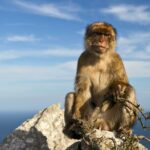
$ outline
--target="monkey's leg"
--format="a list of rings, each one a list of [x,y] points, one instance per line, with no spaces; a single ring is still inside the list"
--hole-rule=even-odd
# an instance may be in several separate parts
[[[115,110],[120,109],[120,117],[119,122],[118,129],[123,128],[123,129],[128,128],[130,129],[135,122],[137,118],[137,111],[136,107],[137,103],[136,100],[136,96],[134,88],[129,84],[119,82],[115,85],[113,85],[111,90],[110,93],[112,92],[113,100],[115,103],[115,108],[118,104],[119,107]]]
[[[127,88],[126,92],[125,90],[125,95],[124,100],[122,104],[123,105],[122,108],[122,114],[121,119],[120,130],[121,128],[123,129],[128,128],[126,129],[130,129],[136,121],[137,117],[137,113],[138,113],[136,108],[135,107],[137,104],[136,99],[136,95],[134,90],[132,86],[129,85]]]
[[[65,109],[64,116],[65,122],[65,126],[63,131],[65,135],[66,135],[70,138],[74,138],[77,139],[81,137],[76,133],[76,124],[74,119],[73,118],[73,110],[75,97],[75,93],[73,92],[71,92],[67,94],[65,100]]]
[[[67,94],[65,98],[65,111],[64,116],[66,125],[69,124],[69,123],[72,119],[73,108],[75,96],[75,93],[73,92],[71,92]]]
[[[115,130],[121,132],[128,132],[131,128],[135,122],[137,118],[137,110],[135,107],[137,103],[136,101],[136,97],[135,92],[133,87],[129,85],[126,85],[126,89],[124,93],[125,94],[120,97],[120,100],[117,95],[117,97],[118,99],[115,100],[113,105],[111,106],[113,107],[108,108],[108,110],[102,112],[98,119],[97,119],[95,124],[103,130],[113,130],[111,131]]]
[[[65,111],[64,115],[65,119],[65,126],[63,131],[65,135],[66,133],[66,135],[71,138],[80,139],[88,129],[89,128],[85,126],[88,124],[83,121],[85,120],[75,119],[73,117],[74,102],[75,98],[75,93],[71,92],[66,95],[65,104]]]

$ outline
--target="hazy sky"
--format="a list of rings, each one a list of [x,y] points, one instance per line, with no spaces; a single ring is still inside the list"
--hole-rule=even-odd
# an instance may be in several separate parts
[[[118,35],[117,50],[123,59],[131,84],[133,84],[136,90],[138,102],[147,110],[150,109],[150,1],[146,0],[128,0],[124,1],[120,0],[73,0],[4,0],[0,0],[0,111],[24,111],[39,110],[52,104],[60,102],[63,107],[65,94],[70,91],[73,91],[74,85],[73,87],[77,60],[81,52],[84,50],[83,41],[85,27],[90,23],[97,21],[103,21],[108,22],[115,26],[118,31]]]

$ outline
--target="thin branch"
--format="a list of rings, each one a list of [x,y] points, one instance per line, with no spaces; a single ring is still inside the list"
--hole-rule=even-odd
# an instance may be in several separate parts
[[[150,142],[150,139],[142,135],[137,136],[137,139],[140,140],[144,140]]]
[[[124,104],[123,105],[130,109],[131,111],[132,109],[132,108],[126,104],[125,103],[125,102],[130,103],[133,107],[134,105],[134,108],[138,110],[141,114],[145,120],[146,120],[150,119],[150,111],[147,116],[143,113],[143,110],[138,103],[137,105],[134,104],[130,101],[124,98],[120,98],[116,100],[119,102]],[[142,119],[139,115],[138,118],[138,119],[143,129],[150,129],[150,127],[149,126],[145,126],[143,122],[142,123]],[[134,113],[134,110],[133,111]]]

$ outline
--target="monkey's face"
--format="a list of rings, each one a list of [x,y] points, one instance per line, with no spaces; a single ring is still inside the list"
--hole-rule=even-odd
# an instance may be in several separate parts
[[[115,34],[114,29],[110,25],[103,23],[97,23],[90,25],[87,29],[86,33],[85,38],[86,49],[91,51],[100,55],[105,53],[111,49],[112,49],[112,48],[114,44],[115,38]]]
[[[105,33],[98,32],[94,32],[88,37],[87,41],[89,44],[89,49],[97,53],[101,54],[106,52],[109,48],[109,35],[108,35]]]

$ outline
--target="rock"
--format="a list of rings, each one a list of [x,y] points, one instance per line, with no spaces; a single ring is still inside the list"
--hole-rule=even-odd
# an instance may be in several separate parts
[[[105,131],[94,130],[93,132],[86,135],[84,139],[80,140],[71,139],[64,135],[62,131],[63,131],[64,125],[64,111],[60,109],[60,105],[54,105],[52,106],[47,108],[37,114],[32,118],[26,121],[12,132],[9,136],[5,138],[3,142],[0,146],[0,150],[80,150],[92,150],[90,149],[97,150],[111,150],[115,145],[118,149],[124,150],[120,148],[122,144],[123,146],[123,141],[120,139],[115,137],[115,135],[113,132]],[[148,150],[144,146],[139,143],[136,142],[136,150]],[[119,148],[118,147],[119,144]]]
[[[136,142],[132,142],[131,143],[132,139],[130,140],[126,140],[128,141],[124,142],[120,139],[115,137],[115,133],[108,131],[104,131],[96,130],[94,131],[85,137],[85,140],[82,140],[81,143],[81,149],[84,150],[113,150],[111,149],[116,150],[149,150],[141,144],[135,141]]]
[[[24,123],[14,130],[14,132],[7,137],[3,142],[0,147],[0,150],[61,150],[65,149],[69,146],[67,145],[72,145],[77,140],[73,140],[66,137],[62,132],[64,125],[64,114],[63,110],[61,110],[59,105],[54,105],[52,106],[47,108],[37,114],[32,118],[24,122]]]

